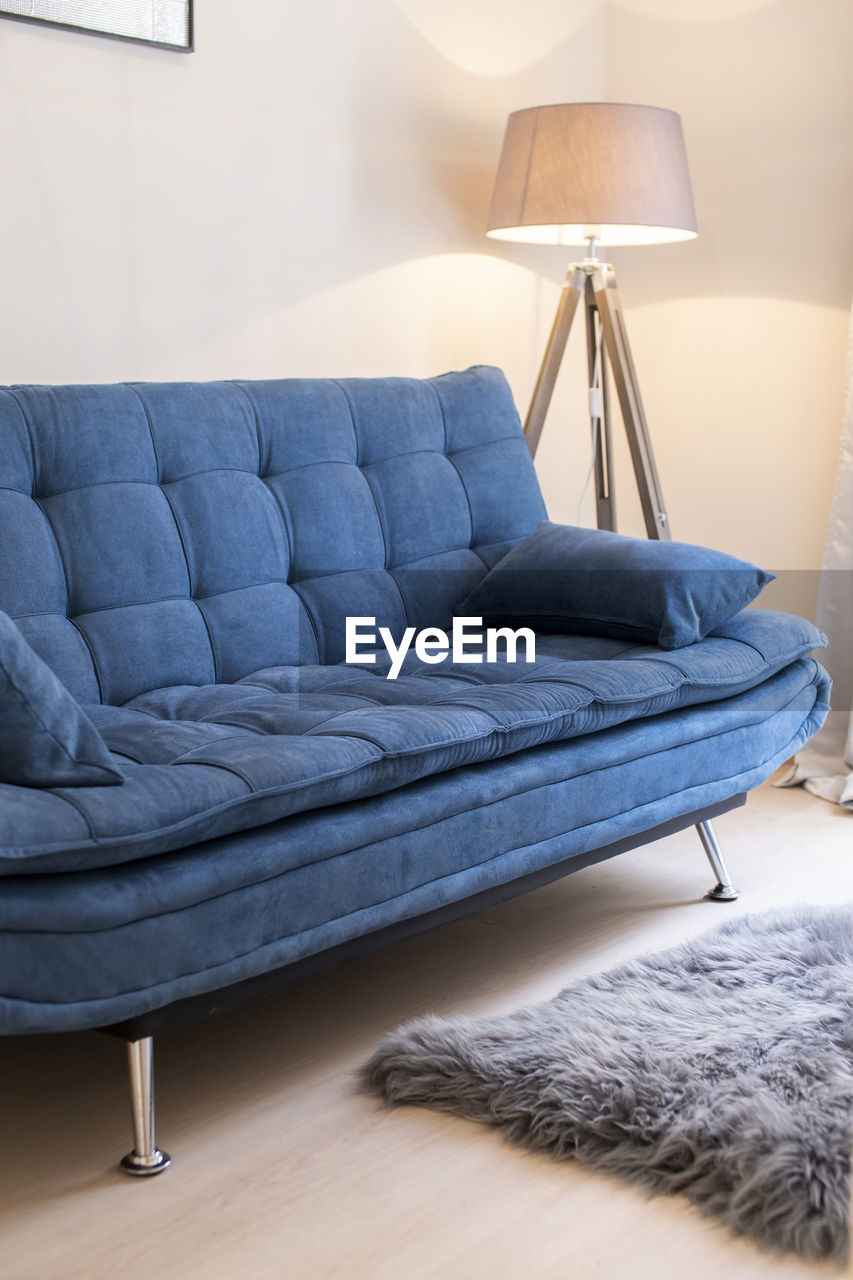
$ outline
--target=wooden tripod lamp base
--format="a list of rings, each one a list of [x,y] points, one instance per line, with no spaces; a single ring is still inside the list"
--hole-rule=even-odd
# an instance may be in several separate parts
[[[611,366],[640,499],[647,536],[651,539],[671,539],[671,532],[623,316],[614,270],[610,265],[591,257],[569,267],[524,427],[531,453],[535,456],[571,328],[580,299],[584,295],[589,373],[593,380],[600,326],[604,352]],[[615,522],[610,423],[608,412],[606,362],[602,355],[598,377],[601,390],[600,411],[593,415],[597,527],[614,530]]]
[[[591,400],[599,528],[613,529],[615,525],[605,363],[609,361],[626,431],[648,538],[671,539],[671,535],[613,270],[595,256],[595,246],[656,244],[694,238],[696,222],[680,118],[676,113],[656,107],[608,103],[570,103],[524,109],[509,116],[497,173],[488,224],[489,237],[528,243],[587,246],[588,257],[570,266],[524,428],[531,450],[535,454],[574,316],[583,293],[585,307],[590,386],[598,388]]]

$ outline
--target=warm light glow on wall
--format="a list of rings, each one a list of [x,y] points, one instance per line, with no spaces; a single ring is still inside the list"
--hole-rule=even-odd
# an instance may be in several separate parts
[[[419,0],[394,0],[398,8],[419,32],[447,61],[472,74],[487,76],[505,76],[517,73],[543,59],[577,32],[592,15],[603,11],[605,0],[528,0],[522,5],[515,0]]]
[[[725,22],[775,5],[778,0],[689,0],[689,4],[683,0],[609,0],[609,9],[633,13],[640,17],[655,21],[669,21],[684,24]]]

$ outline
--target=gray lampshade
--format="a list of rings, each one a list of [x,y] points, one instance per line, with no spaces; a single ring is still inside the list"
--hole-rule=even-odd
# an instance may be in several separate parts
[[[527,108],[509,116],[496,178],[488,224],[488,235],[497,239],[582,246],[592,233],[604,245],[650,244],[690,239],[698,233],[680,117],[674,111],[648,106],[606,103],[574,103]]]

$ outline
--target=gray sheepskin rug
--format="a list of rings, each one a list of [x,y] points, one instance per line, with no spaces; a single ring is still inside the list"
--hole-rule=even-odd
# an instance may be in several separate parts
[[[853,1132],[853,907],[798,909],[744,917],[689,942],[574,983],[550,1001],[505,1016],[449,1019],[422,1017],[387,1037],[364,1070],[369,1087],[391,1104],[421,1104],[499,1127],[510,1142],[563,1159],[573,1159],[661,1194],[679,1192],[738,1232],[774,1250],[791,1250],[808,1259],[847,1259],[851,1136]]]

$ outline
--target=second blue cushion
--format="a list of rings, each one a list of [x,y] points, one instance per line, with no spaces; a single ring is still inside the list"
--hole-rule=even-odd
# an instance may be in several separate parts
[[[730,555],[688,543],[639,539],[595,529],[560,525],[544,521],[493,568],[456,611],[461,615],[480,616],[488,623],[524,623],[544,631],[564,631],[626,638],[672,650],[697,642],[751,602],[775,575]]]

